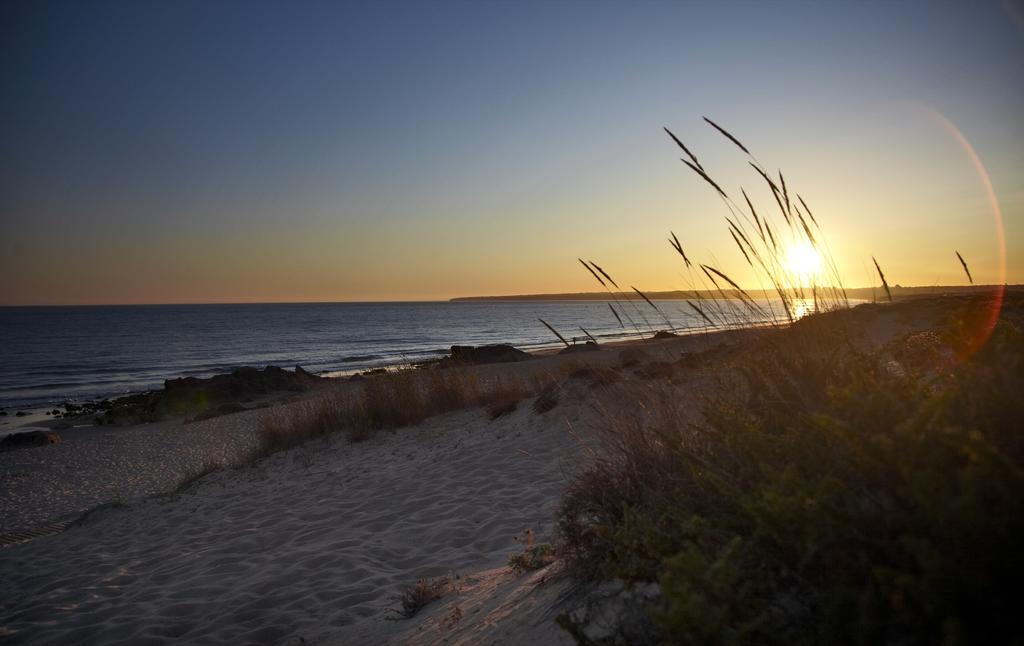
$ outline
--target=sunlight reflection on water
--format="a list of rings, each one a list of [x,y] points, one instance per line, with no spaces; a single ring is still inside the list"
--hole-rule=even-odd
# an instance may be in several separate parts
[[[792,306],[791,310],[793,318],[797,320],[815,312],[816,311],[815,304],[812,299],[794,299],[792,302]]]

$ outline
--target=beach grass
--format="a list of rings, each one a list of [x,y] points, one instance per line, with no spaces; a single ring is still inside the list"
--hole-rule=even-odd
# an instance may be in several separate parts
[[[757,324],[785,325],[808,312],[827,311],[850,306],[847,291],[819,221],[803,197],[789,187],[782,172],[771,174],[740,140],[717,123],[705,117],[704,121],[742,152],[756,179],[764,180],[779,210],[777,216],[769,209],[756,209],[745,187],[739,187],[743,200],[735,200],[699,161],[692,151],[667,126],[664,131],[686,156],[680,160],[720,197],[728,213],[723,217],[728,233],[745,264],[752,272],[757,289],[747,290],[718,265],[693,261],[675,233],[671,231],[668,241],[683,262],[683,293],[692,296],[688,301],[697,318],[688,326],[725,329]],[[609,307],[624,330],[623,314],[638,336],[654,333],[654,327],[632,294],[623,291],[606,270],[593,261],[580,258],[579,262],[609,296]],[[822,266],[809,276],[792,262],[793,250],[808,249]],[[645,305],[673,331],[677,327],[640,288],[630,287]],[[888,286],[876,262],[883,285],[889,294]]]
[[[667,643],[941,643],[946,644],[1009,643],[1015,638],[1014,599],[1024,566],[1018,546],[1024,527],[1024,445],[1019,432],[1024,413],[1024,332],[1011,322],[1001,320],[980,350],[970,339],[972,313],[985,305],[974,298],[934,330],[905,335],[879,350],[866,349],[857,338],[856,310],[806,318],[747,351],[724,359],[715,369],[740,383],[702,401],[700,424],[686,410],[694,404],[670,385],[608,418],[602,456],[571,484],[558,513],[558,552],[580,580],[618,579],[660,583],[663,599],[652,614]],[[968,357],[957,348],[977,350]]]
[[[719,353],[707,382],[680,391],[674,364],[652,362],[635,373],[655,382],[647,390],[630,391],[633,399],[606,406],[597,458],[571,482],[558,511],[556,551],[578,582],[623,579],[660,585],[661,601],[649,610],[665,644],[897,643],[902,644],[1010,643],[1018,639],[1013,606],[1024,565],[1017,546],[1024,530],[1024,445],[1020,435],[1024,406],[1024,338],[1019,321],[998,320],[1005,289],[998,287],[946,305],[947,317],[928,329],[907,332],[880,348],[865,340],[867,319],[879,310],[850,310],[847,292],[817,217],[779,172],[773,175],[733,134],[705,117],[706,122],[746,155],[748,164],[769,189],[777,209],[756,209],[745,188],[736,202],[673,132],[664,130],[686,156],[680,160],[724,202],[726,230],[759,286],[750,292],[719,267],[692,259],[674,232],[668,241],[682,261],[688,304],[704,329],[727,329],[765,322],[778,329],[737,353]],[[808,247],[820,260],[821,272],[807,281],[787,254]],[[610,277],[594,263],[579,260],[624,313],[623,298],[609,287]],[[871,258],[890,307],[894,296],[879,261]],[[970,285],[975,283],[965,259],[954,253]],[[635,290],[654,311],[659,309],[643,292]]]
[[[331,433],[344,432],[352,442],[368,441],[377,431],[415,425],[435,415],[482,406],[492,420],[514,411],[519,402],[535,391],[531,384],[510,375],[483,380],[473,369],[452,368],[448,369],[397,370],[365,378],[356,394],[326,394],[283,408],[270,409],[260,420],[258,458]]]

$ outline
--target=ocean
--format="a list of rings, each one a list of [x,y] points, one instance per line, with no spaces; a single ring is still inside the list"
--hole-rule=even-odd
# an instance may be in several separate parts
[[[242,366],[298,366],[321,375],[347,374],[387,365],[406,364],[444,355],[452,345],[509,343],[527,351],[561,344],[538,319],[544,319],[569,340],[584,341],[583,328],[602,341],[637,333],[627,319],[621,327],[604,301],[453,301],[449,302],[183,305],[43,307],[0,307],[0,406],[8,410],[53,407],[62,403],[113,397],[162,387],[164,379],[186,376],[208,376]],[[682,301],[657,301],[676,329],[698,329],[703,321]],[[624,307],[642,331],[667,328],[665,320],[645,303]]]

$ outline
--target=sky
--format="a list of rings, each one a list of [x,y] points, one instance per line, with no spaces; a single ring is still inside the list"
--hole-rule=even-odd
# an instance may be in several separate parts
[[[725,226],[727,208],[685,165],[661,127],[671,127],[729,194],[746,188],[758,209],[778,208],[742,153],[701,120],[706,115],[736,135],[768,170],[784,169],[787,184],[813,208],[847,286],[872,285],[871,256],[877,257],[892,285],[961,284],[966,280],[953,252],[964,255],[978,283],[1024,283],[1024,4],[1018,0],[854,2],[303,2],[11,2],[0,7],[0,305],[62,304],[426,300],[459,296],[589,291],[599,288],[576,258],[594,259],[620,281],[651,291],[684,288],[683,265],[665,238],[674,230],[690,256],[755,285]]]

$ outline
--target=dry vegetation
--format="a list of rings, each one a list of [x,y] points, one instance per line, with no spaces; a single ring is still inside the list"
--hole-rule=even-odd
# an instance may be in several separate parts
[[[326,395],[282,409],[272,409],[261,419],[259,455],[266,455],[329,433],[346,432],[351,441],[359,442],[369,439],[375,431],[413,425],[435,415],[473,407],[485,407],[491,420],[509,413],[531,393],[531,388],[514,378],[481,380],[473,370],[455,369],[400,370],[367,378],[356,395]]]
[[[452,577],[444,576],[435,578],[421,578],[413,585],[404,588],[398,598],[401,608],[395,611],[399,617],[407,619],[413,617],[423,608],[432,602],[440,598],[453,589]]]
[[[687,157],[681,160],[719,195],[728,209],[728,233],[764,287],[755,297],[714,266],[692,262],[673,233],[669,242],[681,258],[694,296],[689,305],[704,327],[722,329],[763,321],[783,328],[738,353],[718,356],[714,371],[743,383],[697,403],[670,378],[671,371],[640,367],[657,384],[630,409],[607,416],[603,452],[571,485],[558,512],[557,548],[570,570],[581,582],[613,578],[660,584],[662,598],[651,614],[665,643],[692,644],[934,644],[1014,643],[1020,640],[1015,625],[1016,589],[1024,573],[1018,545],[1024,536],[1024,399],[1024,337],[1018,316],[1024,299],[1008,292],[1002,320],[995,321],[1005,289],[976,294],[957,308],[945,301],[948,319],[877,349],[863,340],[865,313],[878,314],[871,306],[798,318],[796,301],[813,298],[813,313],[847,308],[845,291],[818,223],[804,200],[787,188],[782,172],[772,177],[739,140],[708,119],[708,123],[748,156],[749,164],[768,187],[784,225],[756,210],[745,189],[739,206],[677,137],[667,133]],[[580,260],[610,296],[613,314],[641,334],[642,311],[598,264]],[[783,263],[783,250],[810,243],[825,263],[824,284],[804,285]],[[892,301],[886,276],[875,261],[882,288]],[[701,289],[717,291],[721,299],[700,299]],[[968,264],[956,254],[970,283]]]
[[[706,122],[744,153],[757,178],[763,181],[777,208],[758,211],[745,188],[738,189],[742,200],[725,191],[685,144],[666,128],[666,133],[686,156],[680,160],[715,192],[730,214],[724,217],[730,237],[758,283],[758,289],[746,290],[720,268],[691,260],[675,233],[670,231],[669,243],[683,261],[686,300],[694,318],[684,328],[725,329],[755,325],[779,325],[791,323],[806,309],[819,312],[848,307],[849,301],[843,281],[818,221],[805,200],[788,186],[781,171],[774,175],[734,136],[706,117]],[[678,328],[657,304],[638,288],[623,289],[605,269],[593,261],[578,260],[610,297],[609,308],[625,334],[635,333],[639,337],[652,332],[663,322],[670,332]],[[804,275],[789,263],[787,256],[792,250],[805,248],[821,260],[821,268],[812,275]],[[876,262],[880,276],[888,294],[888,286]],[[561,340],[557,331],[548,326]]]
[[[667,396],[637,404],[646,414],[622,414],[610,422],[604,456],[574,482],[562,503],[559,526],[560,553],[580,579],[616,577],[661,583],[664,603],[653,614],[669,643],[1008,643],[1014,639],[1015,590],[1024,570],[1018,547],[1024,529],[1024,444],[1020,419],[1024,419],[1024,333],[1011,322],[1000,321],[988,342],[975,355],[957,355],[966,346],[962,324],[980,305],[972,302],[937,331],[910,334],[880,352],[863,351],[848,334],[840,315],[808,318],[719,368],[745,377],[747,395],[706,400],[703,425],[690,422],[683,405]]]

